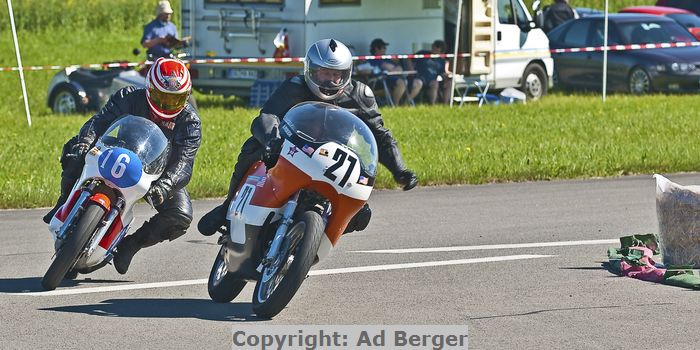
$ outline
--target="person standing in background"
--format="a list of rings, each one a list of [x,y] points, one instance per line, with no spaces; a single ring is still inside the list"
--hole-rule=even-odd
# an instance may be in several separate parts
[[[154,61],[158,58],[163,57],[170,58],[172,55],[172,49],[186,45],[186,41],[177,39],[178,36],[176,27],[171,21],[173,10],[168,0],[160,0],[156,7],[156,18],[145,26],[141,42],[142,46],[148,49],[147,52],[150,60]]]
[[[550,31],[559,25],[567,21],[579,17],[569,4],[569,0],[554,0],[554,3],[546,10],[543,29],[546,33]]]

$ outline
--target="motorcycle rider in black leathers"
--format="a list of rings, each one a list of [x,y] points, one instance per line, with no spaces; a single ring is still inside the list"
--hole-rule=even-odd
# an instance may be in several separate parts
[[[224,202],[205,215],[198,223],[199,232],[207,236],[215,233],[225,222],[226,213],[239,185],[248,169],[257,161],[263,160],[271,165],[275,162],[281,143],[278,128],[287,111],[297,104],[306,101],[319,101],[333,104],[345,108],[356,115],[367,124],[374,134],[379,150],[379,162],[388,168],[397,182],[402,185],[404,190],[409,190],[417,185],[417,175],[405,166],[396,141],[390,131],[385,126],[372,91],[367,85],[351,79],[352,71],[352,55],[345,45],[335,39],[324,39],[313,44],[307,52],[304,63],[304,74],[287,79],[273,94],[262,108],[259,116],[254,119],[251,128],[252,136],[243,145],[231,177],[228,194]],[[365,229],[372,213],[366,204],[347,226],[346,232]]]
[[[125,87],[115,93],[101,111],[88,120],[81,128],[79,134],[71,139],[64,145],[61,160],[62,167],[61,192],[57,205],[43,218],[48,224],[56,212],[67,199],[83,168],[85,155],[112,123],[127,114],[148,118],[159,126],[171,143],[171,153],[166,169],[158,180],[154,181],[146,196],[158,212],[140,228],[122,240],[117,247],[114,257],[115,268],[121,274],[126,273],[133,257],[142,248],[150,246],[166,240],[173,240],[184,235],[192,220],[192,204],[188,193],[185,188],[192,174],[194,159],[201,142],[201,132],[199,114],[188,102],[191,91],[191,81],[189,72],[183,63],[177,59],[159,58],[148,71],[146,88]]]

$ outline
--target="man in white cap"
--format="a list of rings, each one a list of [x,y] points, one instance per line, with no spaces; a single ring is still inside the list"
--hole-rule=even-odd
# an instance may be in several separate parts
[[[149,59],[154,61],[160,57],[171,57],[172,49],[181,46],[186,42],[178,39],[176,26],[170,21],[173,11],[169,1],[165,0],[160,0],[156,7],[156,18],[145,26],[143,35],[141,41],[142,46],[148,49],[147,52]]]

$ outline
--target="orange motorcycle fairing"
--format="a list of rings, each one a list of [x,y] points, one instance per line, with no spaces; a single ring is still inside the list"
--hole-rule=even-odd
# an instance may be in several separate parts
[[[266,175],[264,165],[258,166],[247,177],[246,183],[254,184],[258,187],[250,203],[252,205],[271,208],[281,208],[293,194],[302,189],[306,189],[316,192],[330,201],[332,210],[325,232],[331,243],[335,246],[353,216],[362,208],[366,201],[352,198],[338,193],[333,186],[326,182],[313,179],[286,159],[280,156],[276,165]]]

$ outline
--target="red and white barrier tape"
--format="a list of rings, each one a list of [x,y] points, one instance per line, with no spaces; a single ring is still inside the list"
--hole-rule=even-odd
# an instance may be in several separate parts
[[[303,62],[304,57],[290,57],[286,58],[234,58],[212,59],[201,59],[183,60],[184,62],[194,64],[216,64],[239,63],[280,63]],[[23,70],[28,71],[51,70],[57,70],[65,68],[92,68],[97,69],[133,67],[153,63],[150,61],[143,62],[132,62],[116,63],[71,65],[66,67],[62,66],[24,66]],[[607,47],[608,51],[623,51],[630,50],[653,49],[700,46],[700,42],[677,42],[675,43],[637,44],[629,45],[611,45]],[[400,54],[398,55],[368,55],[354,56],[352,60],[387,59],[403,59],[426,58],[452,58],[455,54]],[[571,48],[554,49],[548,51],[553,53],[592,52],[603,51],[604,46],[599,46],[595,47]],[[19,67],[0,67],[0,72],[11,71],[18,71]],[[470,53],[460,53],[457,57],[469,57]]]
[[[661,43],[643,44],[621,45],[611,45],[607,47],[608,51],[625,51],[629,50],[652,49],[686,47],[700,46],[700,42],[677,42],[675,43]],[[549,51],[552,53],[560,53],[583,52],[588,52],[603,51],[605,47],[603,46],[598,46],[596,47],[572,48],[554,49]]]
[[[122,67],[122,68],[138,66],[146,62],[126,62],[124,63],[116,63],[94,64],[75,65],[65,66],[59,66],[55,65],[51,66],[24,66],[22,70],[28,71],[51,70],[58,70],[66,68],[93,68],[97,69],[114,68]],[[0,67],[0,71],[17,71],[20,69],[17,67]]]
[[[194,64],[218,64],[241,63],[280,63],[303,62],[305,57],[289,57],[287,58],[234,58],[212,59],[201,59],[183,60],[184,62]],[[133,62],[77,65],[71,65],[66,67],[60,66],[24,66],[23,70],[33,71],[46,70],[57,70],[65,68],[93,68],[97,69],[114,68],[121,68],[132,67],[147,64],[152,64],[151,60],[144,62]],[[401,59],[424,58],[452,58],[455,54],[404,54],[402,55],[380,55],[354,56],[352,60],[383,59]],[[0,67],[0,71],[18,71],[19,67]],[[467,57],[471,54],[465,53],[460,53],[458,57]]]

